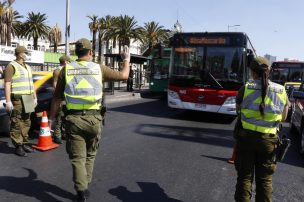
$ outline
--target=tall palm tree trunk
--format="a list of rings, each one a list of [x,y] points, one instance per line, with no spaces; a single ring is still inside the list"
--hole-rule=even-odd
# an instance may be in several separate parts
[[[34,37],[33,40],[33,44],[34,50],[38,50],[38,37]]]
[[[11,41],[12,39],[11,35],[12,31],[12,23],[8,23],[7,32],[7,46],[11,46]]]
[[[93,31],[92,47],[93,53],[93,63],[95,61],[95,57],[96,43],[96,35],[97,31]]]

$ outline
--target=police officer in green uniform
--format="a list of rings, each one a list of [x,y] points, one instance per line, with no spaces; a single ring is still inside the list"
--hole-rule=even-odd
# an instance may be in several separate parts
[[[64,116],[64,112],[66,109],[65,102],[64,100],[61,104],[59,112],[57,113],[55,122],[54,126],[53,141],[58,144],[62,144],[62,138],[64,138],[62,131],[64,125],[62,120]],[[52,83],[54,90],[56,87],[59,75],[60,72],[63,67],[70,62],[70,58],[68,56],[64,55],[59,58],[60,66],[57,67],[53,72],[53,83]]]
[[[30,112],[25,110],[25,102],[29,102],[29,100],[22,100],[26,95],[31,97],[31,104],[35,106],[37,105],[37,100],[32,78],[31,68],[25,63],[28,52],[26,48],[22,46],[18,46],[15,51],[16,60],[9,63],[5,70],[5,90],[6,106],[6,110],[10,115],[10,119],[11,123],[10,128],[10,136],[13,144],[16,148],[14,153],[19,156],[26,156],[26,154],[34,151],[29,144],[28,138],[28,134],[30,127],[31,123],[30,118]]]
[[[66,141],[66,148],[72,165],[73,173],[74,188],[77,192],[77,201],[86,201],[89,195],[88,186],[92,179],[93,168],[95,158],[101,137],[102,123],[103,117],[100,112],[103,93],[102,86],[103,81],[120,80],[127,80],[129,73],[129,67],[130,55],[127,45],[121,56],[123,60],[122,65],[122,70],[116,71],[108,67],[91,62],[93,54],[91,43],[88,39],[82,38],[77,41],[75,45],[75,51],[78,58],[76,61],[66,65],[60,73],[52,102],[51,106],[50,121],[51,125],[63,99],[65,98],[67,110],[65,119]]]
[[[273,160],[276,151],[278,135],[277,132],[280,122],[284,121],[287,116],[289,102],[284,87],[268,80],[268,76],[270,71],[270,66],[268,61],[262,57],[257,57],[251,62],[250,67],[253,79],[249,81],[239,90],[236,101],[236,107],[241,117],[242,127],[237,136],[237,155],[235,163],[235,167],[237,171],[237,181],[235,195],[235,200],[239,202],[250,202],[252,195],[252,184],[255,177],[256,189],[256,194],[255,199],[259,202],[266,202],[272,201],[272,176],[276,168],[276,164]]]

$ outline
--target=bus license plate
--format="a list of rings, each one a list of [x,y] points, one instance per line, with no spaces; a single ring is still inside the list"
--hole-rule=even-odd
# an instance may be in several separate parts
[[[206,104],[200,104],[196,103],[195,106],[195,108],[201,109],[205,109],[206,108]]]

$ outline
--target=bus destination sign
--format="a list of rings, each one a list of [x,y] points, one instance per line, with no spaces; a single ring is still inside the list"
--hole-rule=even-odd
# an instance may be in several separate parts
[[[219,44],[224,45],[222,44],[227,44],[226,38],[219,37],[217,38],[198,37],[190,37],[189,42],[191,44]]]

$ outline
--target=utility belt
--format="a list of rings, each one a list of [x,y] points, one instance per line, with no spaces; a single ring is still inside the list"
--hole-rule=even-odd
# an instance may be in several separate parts
[[[16,101],[21,100],[22,96],[22,95],[26,95],[24,94],[11,94],[11,99],[12,101]]]
[[[242,129],[239,130],[238,138],[246,138],[244,139],[251,137],[261,137],[276,138],[277,136],[277,134],[266,133],[262,133],[257,131],[250,130],[242,128]]]
[[[101,113],[101,111],[99,110],[67,110],[66,113],[68,115],[100,115]]]

